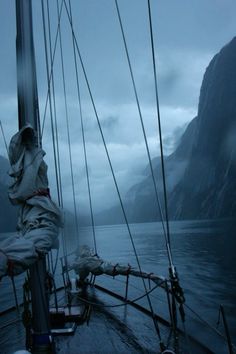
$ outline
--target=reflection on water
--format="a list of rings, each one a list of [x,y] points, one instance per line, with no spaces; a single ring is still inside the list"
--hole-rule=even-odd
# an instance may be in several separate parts
[[[236,232],[236,225],[233,221],[186,221],[182,222],[171,222],[170,226],[171,232],[171,244],[174,263],[177,267],[181,283],[185,291],[187,303],[196,310],[212,324],[217,323],[219,304],[223,304],[229,324],[232,338],[236,338],[236,264],[235,256],[236,246],[235,230]],[[147,224],[131,224],[131,229],[142,268],[146,271],[168,276],[168,261],[161,223],[149,223]],[[111,262],[137,265],[130,240],[125,225],[96,227],[97,247],[99,256]],[[73,251],[76,245],[88,244],[93,248],[93,240],[91,228],[84,228],[80,230],[79,239],[68,242],[68,252]],[[9,280],[5,279],[0,284],[1,300],[0,309],[8,307],[13,303],[11,287]],[[20,290],[20,276],[16,281]],[[22,289],[17,296],[21,297]]]

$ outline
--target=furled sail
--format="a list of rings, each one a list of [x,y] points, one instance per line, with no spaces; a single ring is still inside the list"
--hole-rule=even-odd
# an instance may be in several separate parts
[[[101,258],[96,255],[94,255],[88,246],[84,245],[80,249],[76,251],[75,259],[74,260],[69,268],[74,270],[79,277],[82,282],[91,274],[96,276],[104,274],[114,277],[114,276],[121,275],[126,276],[131,275],[136,277],[150,279],[159,286],[164,285],[165,278],[151,273],[142,272],[128,265],[113,264],[105,261]]]
[[[31,125],[27,124],[16,134],[12,137],[9,148],[9,157],[11,168],[9,174],[15,180],[9,188],[9,197],[12,203],[19,206],[19,214],[17,228],[18,233],[13,236],[5,235],[0,241],[0,278],[8,273],[14,275],[20,273],[39,258],[40,254],[44,254],[52,249],[59,248],[58,235],[59,227],[62,226],[61,214],[60,210],[51,199],[49,194],[47,172],[47,166],[43,159],[45,152],[36,144],[36,134]]]

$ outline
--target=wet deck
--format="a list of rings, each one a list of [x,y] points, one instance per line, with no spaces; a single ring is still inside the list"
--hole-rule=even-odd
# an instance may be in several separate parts
[[[92,303],[96,303],[97,306],[84,307],[78,297],[73,296],[73,305],[77,305],[69,310],[65,309],[65,315],[75,317],[70,319],[76,319],[76,313],[79,319],[83,314],[84,308],[86,313],[85,320],[82,324],[78,321],[73,335],[65,335],[55,336],[55,341],[56,353],[63,354],[80,354],[92,353],[96,354],[127,353],[160,353],[160,341],[154,327],[152,318],[133,307],[129,305],[123,305],[108,294],[93,288],[88,289],[87,300]],[[24,348],[25,342],[25,331],[22,323],[20,321],[8,325],[5,337],[1,341],[1,354],[11,354],[16,350]],[[179,333],[179,339],[176,352],[180,354],[195,354],[214,353],[197,342]],[[174,348],[175,344],[173,333],[170,328],[159,322],[161,338],[164,343],[168,343],[170,348]],[[12,312],[5,315],[7,321],[13,321],[15,314]],[[64,290],[59,293],[61,311],[64,300]]]

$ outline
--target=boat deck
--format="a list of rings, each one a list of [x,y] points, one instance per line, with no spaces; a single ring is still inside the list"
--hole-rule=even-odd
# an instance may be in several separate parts
[[[65,309],[65,315],[68,321],[75,320],[74,335],[62,335],[54,336],[55,340],[56,353],[63,354],[80,354],[92,353],[96,354],[127,353],[161,353],[159,339],[153,324],[153,319],[144,312],[139,310],[131,305],[126,305],[116,298],[110,296],[110,294],[94,287],[88,287],[86,294],[86,298],[87,304],[82,303],[80,299],[80,294],[73,294],[71,310]],[[189,336],[184,335],[182,331],[178,332],[178,345],[174,339],[173,332],[169,326],[164,321],[158,323],[162,340],[171,349],[176,349],[176,353],[183,354],[205,354],[215,353]],[[11,311],[3,316],[5,321],[10,323],[3,329],[4,336],[1,336],[1,354],[11,354],[16,350],[23,349],[25,344],[25,330],[20,320],[11,323],[15,319],[16,311]],[[65,301],[65,293],[63,288],[58,294],[60,310],[62,312]]]

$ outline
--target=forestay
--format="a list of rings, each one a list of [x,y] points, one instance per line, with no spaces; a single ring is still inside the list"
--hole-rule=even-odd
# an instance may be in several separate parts
[[[0,241],[0,278],[8,273],[11,275],[19,274],[38,259],[40,255],[48,252],[52,249],[58,248],[58,235],[59,227],[62,226],[61,214],[60,210],[51,199],[49,194],[47,172],[47,166],[43,159],[45,153],[40,146],[36,144],[35,132],[29,124],[23,127],[19,132],[12,137],[9,148],[9,157],[11,168],[9,172],[10,176],[15,180],[9,188],[9,197],[12,203],[19,206],[19,214],[17,228],[18,233],[12,236],[6,234]]]

